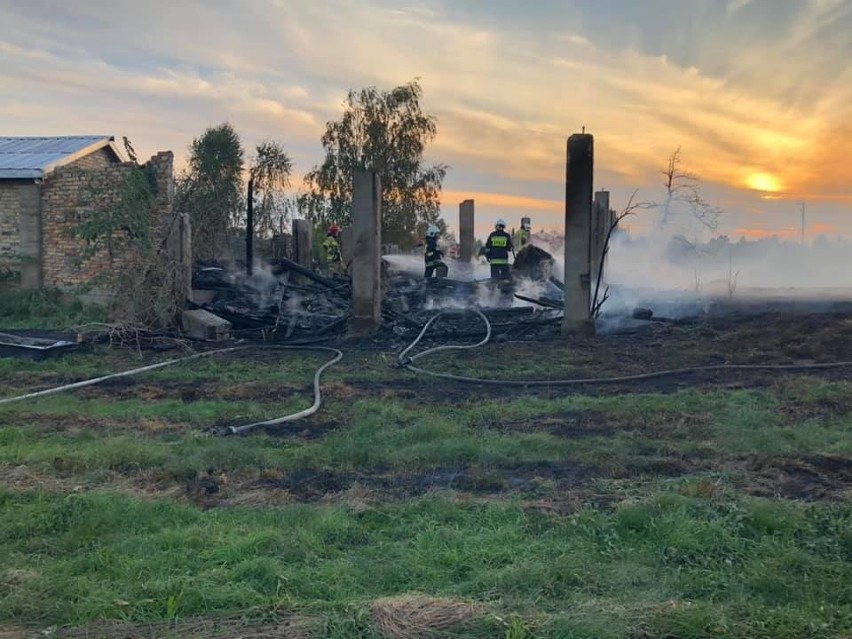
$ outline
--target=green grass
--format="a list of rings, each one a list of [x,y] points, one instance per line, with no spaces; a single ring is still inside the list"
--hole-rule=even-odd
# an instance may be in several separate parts
[[[722,466],[725,456],[792,456],[808,454],[852,454],[852,419],[843,416],[829,423],[786,423],[774,412],[778,400],[763,391],[706,392],[688,391],[671,395],[629,395],[593,398],[578,396],[555,399],[525,398],[423,408],[401,400],[326,400],[323,417],[339,419],[338,428],[319,440],[310,441],[261,436],[231,439],[200,435],[206,427],[236,425],[292,413],[309,405],[309,390],[301,388],[274,401],[200,399],[190,402],[167,398],[152,402],[132,397],[119,400],[85,399],[71,393],[47,397],[37,403],[11,404],[0,413],[0,461],[10,464],[26,464],[47,470],[58,456],[70,466],[96,473],[134,468],[141,472],[161,469],[178,478],[211,465],[228,472],[289,468],[332,468],[339,471],[423,471],[440,467],[475,466],[483,468],[540,462],[561,462],[594,467],[604,476],[620,475],[624,470],[640,471],[666,459],[693,459]],[[593,429],[571,438],[531,429],[534,424],[584,418],[584,411],[594,411],[597,420],[613,431],[600,435]],[[150,421],[167,426],[160,435],[140,436]],[[73,430],[62,429],[62,418],[72,418]],[[80,415],[94,421],[94,425],[76,422]],[[696,424],[687,417],[696,415],[702,421]]]
[[[39,328],[64,329],[92,322],[103,322],[106,318],[106,309],[95,306],[86,306],[78,300],[66,301],[59,291],[40,289],[32,291],[4,291],[0,297],[0,327],[7,329],[20,329]]]
[[[301,427],[325,433],[313,440],[296,436],[223,438],[206,433],[207,428],[280,416],[309,406],[311,377],[325,354],[270,353],[205,359],[140,376],[133,385],[112,385],[0,407],[0,473],[13,479],[27,474],[46,480],[0,487],[0,622],[34,626],[77,625],[103,618],[152,623],[201,615],[278,613],[316,616],[324,621],[323,637],[378,637],[367,612],[374,598],[416,591],[483,602],[493,612],[463,636],[520,638],[637,637],[846,637],[852,632],[852,503],[844,497],[812,502],[756,498],[742,487],[752,481],[746,462],[753,459],[780,464],[799,459],[852,457],[852,384],[798,376],[758,389],[694,389],[669,393],[631,393],[585,396],[550,390],[531,395],[483,396],[392,369],[389,354],[351,354],[326,377],[324,408]],[[210,468],[232,479],[324,472],[366,480],[366,490],[311,503],[199,508],[185,495],[152,494],[143,500],[125,488],[151,481],[180,486]],[[46,363],[0,361],[3,395],[121,370],[177,355],[95,350]],[[471,473],[484,482],[482,490],[441,491],[405,500],[394,494],[394,479],[456,471]],[[462,373],[486,369],[492,352],[484,351],[452,364]],[[389,481],[390,493],[370,492],[370,477]]]
[[[482,433],[450,421],[425,418],[414,421],[398,406],[359,401],[353,408],[355,426],[335,432],[315,443],[263,437],[231,439],[190,434],[176,438],[172,435],[146,439],[130,434],[101,433],[87,428],[79,432],[42,434],[25,427],[26,418],[3,417],[23,425],[0,428],[0,461],[48,468],[58,456],[71,466],[90,471],[119,470],[131,466],[140,470],[165,469],[176,477],[211,465],[226,471],[248,471],[252,469],[326,467],[347,471],[387,468],[392,470],[423,469],[443,465],[476,464],[483,465],[524,461],[558,460],[569,452],[570,443],[542,434],[530,434],[518,436],[494,434],[484,437]],[[301,409],[303,405],[282,406],[270,413],[268,405],[204,402],[174,406],[168,402],[147,407],[135,402],[123,402],[116,405],[99,403],[97,407],[119,419],[131,416],[153,416],[192,420],[201,425],[234,414],[229,423],[240,423],[235,415],[242,415],[241,421],[284,414]],[[74,401],[62,404],[82,406],[71,410],[97,416],[99,412]]]
[[[342,507],[292,507],[256,510],[224,509],[202,512],[190,507],[161,502],[141,502],[108,493],[64,496],[0,493],[4,516],[0,524],[4,581],[0,617],[43,623],[81,623],[104,616],[143,621],[269,606],[330,615],[345,613],[352,605],[363,606],[376,597],[415,590],[488,602],[503,614],[516,612],[537,622],[539,636],[588,636],[590,626],[612,637],[644,631],[654,636],[709,637],[772,626],[771,637],[834,636],[852,625],[852,509],[848,506],[806,506],[749,500],[724,503],[665,494],[607,512],[587,509],[569,517],[533,515],[512,504],[460,504],[441,495],[355,513]]]

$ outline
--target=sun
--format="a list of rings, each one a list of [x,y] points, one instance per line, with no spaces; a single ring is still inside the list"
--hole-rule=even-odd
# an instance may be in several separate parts
[[[746,182],[749,188],[758,191],[773,193],[781,191],[782,187],[780,181],[772,175],[767,173],[756,173],[749,176]]]

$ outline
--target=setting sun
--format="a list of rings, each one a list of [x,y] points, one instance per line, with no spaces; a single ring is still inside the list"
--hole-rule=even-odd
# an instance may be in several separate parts
[[[772,193],[783,190],[778,179],[771,175],[766,173],[757,173],[749,176],[747,180],[748,187],[754,190]]]

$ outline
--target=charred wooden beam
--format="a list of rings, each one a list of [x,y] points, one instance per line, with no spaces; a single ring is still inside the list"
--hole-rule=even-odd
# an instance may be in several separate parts
[[[305,277],[317,283],[326,288],[339,288],[346,285],[338,281],[323,277],[295,262],[286,258],[280,258],[274,261],[275,265],[279,266]]]

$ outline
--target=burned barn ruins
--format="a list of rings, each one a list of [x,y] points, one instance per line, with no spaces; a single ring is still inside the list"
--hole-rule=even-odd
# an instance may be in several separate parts
[[[529,243],[515,254],[511,286],[498,286],[473,263],[474,200],[464,200],[459,206],[459,249],[457,259],[449,260],[449,277],[423,279],[422,260],[412,256],[383,254],[381,227],[381,176],[368,171],[354,174],[353,227],[345,229],[349,271],[345,278],[318,273],[312,268],[309,225],[305,220],[294,220],[291,256],[272,259],[261,269],[249,269],[244,275],[213,264],[198,265],[193,272],[192,297],[186,329],[200,322],[197,337],[258,334],[271,341],[312,341],[334,336],[404,338],[417,334],[437,311],[477,310],[488,316],[497,337],[503,339],[565,334],[588,330],[592,326],[593,281],[605,260],[607,232],[614,221],[607,192],[593,193],[593,137],[587,133],[569,137],[566,168],[566,239],[563,258]],[[443,335],[457,337],[480,334],[482,329],[468,313],[447,314]],[[229,332],[207,330],[214,325],[227,326]]]

